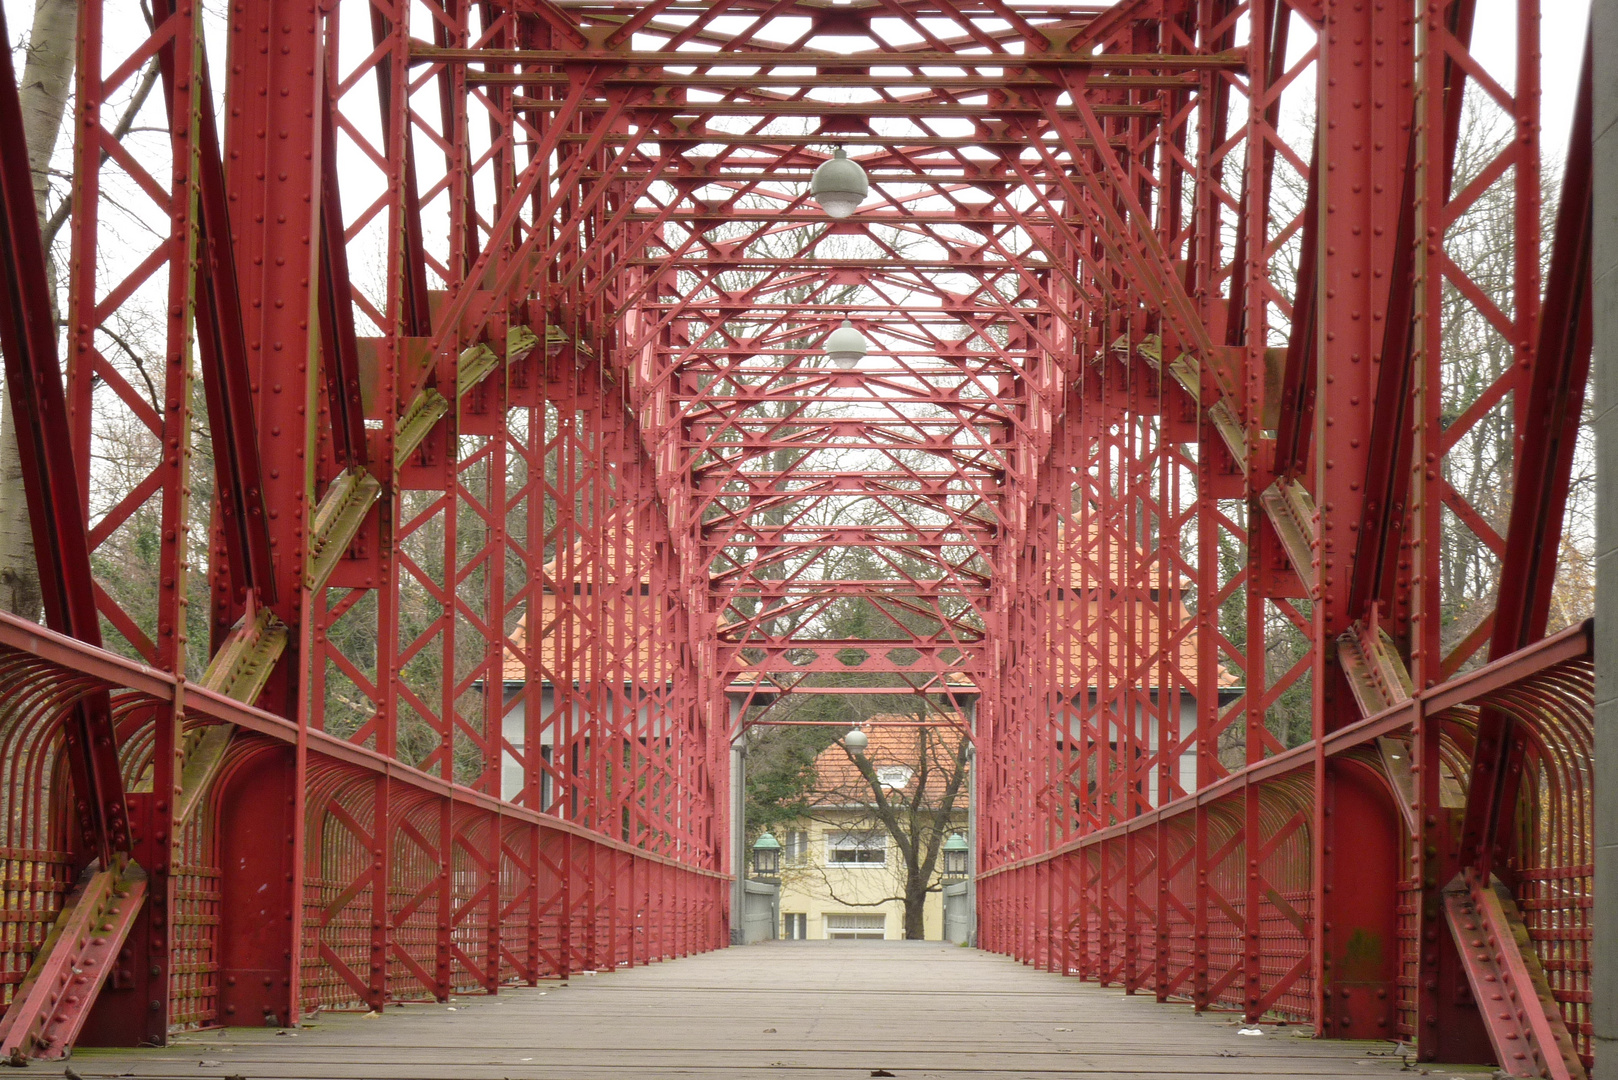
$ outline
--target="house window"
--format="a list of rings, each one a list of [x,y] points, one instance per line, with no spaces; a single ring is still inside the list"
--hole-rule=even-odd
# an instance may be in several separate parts
[[[885,938],[885,914],[827,913],[824,918],[826,940],[858,940],[863,939],[880,940]]]
[[[886,834],[880,831],[830,833],[827,837],[827,866],[837,866],[886,865]]]
[[[807,936],[807,913],[783,913],[783,940],[805,940]]]
[[[901,790],[908,784],[914,772],[909,767],[901,765],[876,767],[875,771],[878,781],[882,787],[892,790]]]
[[[784,862],[790,865],[802,865],[808,860],[809,842],[807,830],[786,830],[784,836]]]

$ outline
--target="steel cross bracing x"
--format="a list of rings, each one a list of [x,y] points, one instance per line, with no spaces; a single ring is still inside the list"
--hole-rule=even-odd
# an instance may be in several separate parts
[[[12,87],[0,87],[9,306],[0,315],[50,631],[0,616],[5,761],[14,781],[4,849],[15,926],[0,1050],[57,1056],[79,1035],[134,1044],[200,1025],[290,1023],[316,1007],[365,1009],[685,954],[729,940],[731,739],[785,690],[975,699],[979,943],[1055,970],[1216,1009],[1308,1022],[1323,1036],[1411,1039],[1421,1060],[1497,1060],[1513,1075],[1580,1076],[1590,1063],[1591,663],[1587,624],[1547,638],[1561,557],[1583,539],[1566,516],[1590,352],[1589,71],[1552,224],[1540,189],[1538,0],[1509,0],[1516,52],[1473,54],[1473,0],[1410,7],[1331,0],[1128,0],[1114,5],[962,0],[822,0],[238,3],[215,34],[191,5],[80,3],[70,229],[61,261],[66,369],[51,365],[50,300]],[[808,195],[809,176],[840,145],[866,170],[872,194],[854,216],[834,221]],[[824,338],[847,317],[872,348],[856,369],[830,364]],[[864,611],[859,637],[834,616]]]

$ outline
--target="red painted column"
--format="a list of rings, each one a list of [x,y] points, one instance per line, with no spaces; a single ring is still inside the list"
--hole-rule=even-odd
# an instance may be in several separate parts
[[[273,746],[257,751],[220,780],[218,824],[222,898],[218,936],[220,1022],[228,1026],[264,1027],[273,1015],[275,1025],[289,1024],[289,970],[302,917],[301,877],[287,870],[294,837],[302,834],[302,816],[297,810],[293,747]]]
[[[258,704],[306,724],[309,709],[303,675],[312,622],[308,592],[302,587],[314,493],[315,436],[311,418],[318,415],[318,324],[316,316],[320,213],[324,52],[322,20],[314,4],[285,0],[231,7],[228,34],[224,156],[251,379],[265,470],[263,479],[276,580],[282,584],[273,611],[291,630],[290,642]],[[275,921],[282,947],[259,950],[256,959],[223,955],[223,964],[252,966],[277,952],[282,974],[274,980],[274,999],[261,1003],[287,1023],[299,1016],[300,917]],[[302,904],[302,824],[288,828],[283,843],[260,849],[253,872],[289,882],[294,905]],[[265,760],[264,768],[295,769],[287,784],[301,823],[307,749],[301,737],[292,762],[280,756]],[[263,1013],[237,1018],[248,1024],[263,1024]],[[237,902],[227,892],[224,906]],[[256,864],[273,859],[274,868]]]
[[[1332,0],[1326,4],[1319,59],[1320,143],[1317,323],[1318,384],[1313,492],[1317,508],[1314,698],[1316,740],[1360,716],[1336,656],[1335,640],[1360,613],[1349,610],[1355,531],[1362,514],[1373,400],[1389,290],[1383,270],[1391,264],[1409,135],[1409,81],[1393,76],[1411,64],[1412,26],[1402,8]],[[1398,816],[1338,786],[1341,776],[1320,751],[1315,756],[1315,994],[1321,1034],[1343,1038],[1387,1038],[1392,1031],[1397,965],[1395,891],[1371,892],[1356,887],[1388,870],[1394,880],[1398,855]]]

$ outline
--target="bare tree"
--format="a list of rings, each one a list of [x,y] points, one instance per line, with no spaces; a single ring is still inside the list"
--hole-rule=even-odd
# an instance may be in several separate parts
[[[25,42],[19,95],[36,208],[46,255],[45,271],[53,321],[60,325],[56,244],[68,226],[74,202],[67,178],[50,167],[64,130],[71,129],[69,112],[77,47],[78,0],[35,0],[33,19]],[[33,620],[41,616],[42,598],[9,394],[0,393],[0,607]],[[124,142],[152,91],[159,72],[156,60],[148,60],[109,133],[112,142]],[[133,361],[135,369],[141,369],[142,360],[131,351],[131,342],[109,331],[110,342],[120,354],[111,362]],[[151,385],[146,370],[135,370],[145,386]],[[143,4],[142,13],[150,27],[152,14]],[[140,321],[146,313],[135,309],[130,317]],[[104,146],[100,160],[106,161],[111,151]],[[163,355],[160,337],[153,356]],[[139,309],[139,302],[125,306]]]
[[[879,831],[885,834],[898,858],[885,860],[892,886],[882,897],[838,895],[837,884],[822,863],[813,863],[808,872],[819,874],[834,901],[849,907],[871,907],[897,900],[903,902],[905,939],[923,940],[926,897],[942,887],[935,880],[944,841],[962,827],[960,802],[968,781],[968,740],[964,731],[948,725],[883,730],[879,721],[870,728],[873,737],[867,751],[851,752],[841,742],[823,753],[817,789],[810,801],[809,819],[833,829],[845,831]],[[843,755],[848,767],[834,768],[830,755]]]
[[[51,161],[62,124],[74,71],[78,0],[36,0],[19,93],[37,211],[42,229],[46,223]],[[9,393],[0,396],[0,607],[30,619],[37,619],[43,603]],[[46,259],[53,310],[55,306],[54,269]]]

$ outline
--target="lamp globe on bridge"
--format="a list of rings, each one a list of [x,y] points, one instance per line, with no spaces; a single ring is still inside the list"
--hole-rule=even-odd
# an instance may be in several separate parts
[[[832,331],[825,341],[826,352],[835,365],[844,370],[852,370],[869,351],[869,345],[865,338],[853,325],[850,319],[845,318],[839,327]]]
[[[835,149],[834,156],[817,167],[812,177],[809,196],[834,219],[843,219],[852,215],[868,195],[869,185],[865,171],[859,164],[849,159],[845,151],[840,147]]]
[[[752,847],[754,875],[761,878],[773,878],[779,875],[782,844],[767,830],[755,842]]]
[[[844,745],[852,752],[861,752],[868,746],[869,740],[867,735],[857,727],[850,730],[843,738]]]
[[[948,878],[964,878],[967,873],[967,864],[969,849],[966,839],[959,833],[953,833],[945,842],[942,849],[943,859],[943,875]]]

